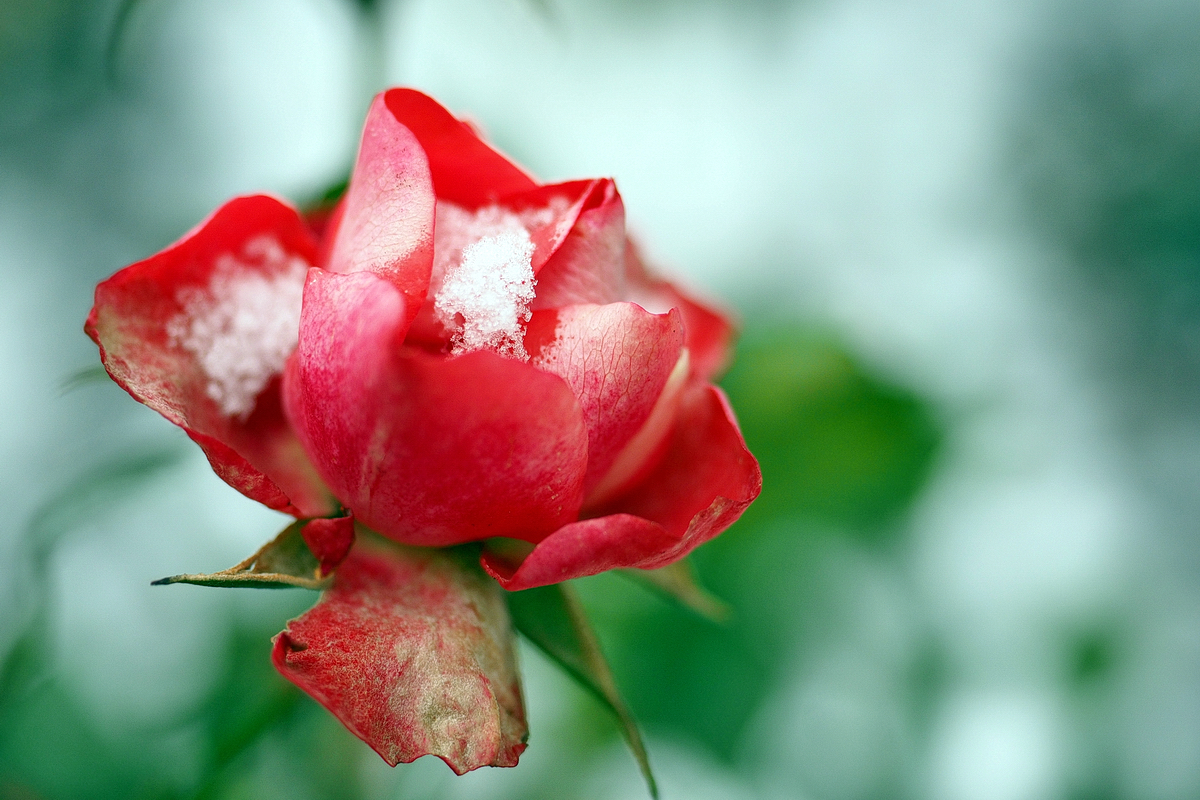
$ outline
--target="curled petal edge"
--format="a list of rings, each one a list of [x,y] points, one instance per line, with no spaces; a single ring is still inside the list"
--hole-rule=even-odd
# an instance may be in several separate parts
[[[746,447],[724,394],[715,386],[694,386],[685,399],[666,456],[644,481],[606,509],[609,513],[563,526],[542,540],[520,561],[507,548],[487,546],[481,558],[484,569],[506,589],[513,591],[546,585],[618,568],[656,569],[675,562],[731,525],[761,491],[761,471]]]

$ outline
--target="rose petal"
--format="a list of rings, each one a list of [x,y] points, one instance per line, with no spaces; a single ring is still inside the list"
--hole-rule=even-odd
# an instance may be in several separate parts
[[[633,490],[611,504],[603,516],[566,525],[539,542],[518,567],[491,551],[484,551],[483,567],[507,589],[515,591],[597,573],[619,567],[657,568],[672,563],[732,524],[761,490],[761,474],[754,458],[747,450],[724,395],[717,387],[695,385],[683,396],[668,452],[652,473]]]
[[[439,757],[459,775],[482,766],[515,766],[525,746],[527,730],[510,622],[502,592],[475,567],[450,553],[361,540],[335,574],[333,586],[311,610],[292,622],[274,639],[273,662],[280,673],[327,708],[392,766],[430,754]]]
[[[592,182],[588,195],[582,199],[567,236],[559,242],[537,274],[538,284],[533,309],[553,308],[576,303],[611,303],[625,298],[625,216],[623,202],[611,179]]]
[[[315,244],[296,210],[271,197],[254,196],[231,200],[177,243],[149,259],[127,267],[99,285],[85,329],[100,348],[102,361],[112,378],[133,396],[185,430],[204,450],[216,473],[233,487],[268,506],[298,516],[324,515],[332,511],[332,498],[313,469],[281,409],[278,378],[288,351],[294,346],[303,274],[315,256]]]
[[[727,398],[717,386],[696,384],[684,393],[667,453],[651,474],[631,491],[609,504],[607,513],[630,513],[658,522],[669,532],[681,536],[682,551],[669,554],[652,562],[636,564],[642,568],[656,568],[670,563],[732,524],[761,491],[762,476],[757,461],[747,448]]]
[[[606,305],[573,305],[554,310],[533,312],[527,330],[525,346],[534,366],[563,378],[579,400],[588,433],[588,466],[584,484],[585,496],[606,476],[620,452],[647,421],[680,356],[683,344],[683,325],[678,311],[656,316],[631,303],[614,303]],[[664,432],[669,428],[671,419],[664,420]]]
[[[702,381],[712,381],[724,372],[730,360],[735,333],[735,327],[728,315],[714,309],[690,296],[669,282],[652,275],[647,270],[635,245],[630,240],[626,245],[625,258],[628,298],[652,312],[661,313],[670,308],[678,308],[683,314],[686,336],[686,343],[692,358],[692,374]]]
[[[591,516],[590,512],[624,493],[645,478],[658,463],[667,448],[669,436],[674,426],[681,396],[688,383],[690,368],[689,351],[683,348],[645,422],[619,452],[608,470],[586,495],[583,510],[586,516]]]
[[[433,99],[415,90],[401,88],[388,91],[382,97],[397,120],[414,134],[427,156],[437,197],[471,208],[486,204],[506,195],[535,188],[537,183],[523,171],[481,139],[471,126],[457,119]]]
[[[669,551],[679,544],[679,538],[668,533],[660,524],[629,514],[616,514],[598,518],[578,521],[564,526],[547,537],[518,565],[509,557],[489,547],[480,559],[484,569],[506,589],[514,591],[552,584],[613,569],[635,565]]]
[[[624,219],[623,206],[612,179],[594,179],[569,182],[545,186],[503,198],[497,204],[525,219],[532,218],[530,236],[535,248],[531,263],[540,285],[545,281],[544,270],[551,260],[568,262],[555,270],[562,271],[591,270],[597,272],[590,279],[603,284],[619,282],[624,276],[612,274],[623,268],[620,256],[612,263],[602,263],[595,257],[603,254],[580,252],[584,245],[578,241],[584,234],[581,225],[591,233],[593,228],[608,222],[610,228],[618,223],[623,233]],[[574,240],[573,252],[560,256],[562,248]],[[551,289],[560,279],[551,280]],[[612,300],[618,299],[620,295],[613,295]]]
[[[566,383],[527,364],[482,351],[448,359],[399,346],[405,308],[400,293],[368,273],[340,276],[313,270],[305,291],[300,348],[287,376],[288,410],[321,474],[360,521],[380,533],[406,543],[439,546],[498,536],[535,540],[577,516],[587,456],[587,436],[579,406]]]
[[[341,273],[369,270],[387,279],[401,291],[409,305],[419,307],[427,292],[433,256],[434,195],[429,163],[416,136],[395,117],[385,101],[385,95],[375,97],[367,117],[357,161],[344,198],[329,223],[334,232],[326,266],[331,271]]]

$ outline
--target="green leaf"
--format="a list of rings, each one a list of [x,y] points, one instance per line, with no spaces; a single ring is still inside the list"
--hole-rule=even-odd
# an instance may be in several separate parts
[[[168,585],[177,583],[232,588],[276,588],[297,587],[318,590],[328,587],[332,576],[320,577],[320,563],[304,542],[301,532],[307,521],[296,521],[251,556],[233,567],[211,574],[186,574],[171,576],[152,582],[152,585]]]
[[[610,708],[617,718],[622,732],[640,768],[652,797],[658,798],[657,787],[637,725],[620,695],[609,667],[578,598],[572,589],[564,584],[557,584],[508,594],[509,609],[516,629],[545,652]]]
[[[141,4],[141,0],[121,0],[108,33],[105,49],[105,66],[106,76],[110,86],[116,86],[118,81],[118,63],[125,40],[126,33],[135,12]]]
[[[745,513],[739,530],[773,524],[773,520],[788,518],[817,523],[813,528],[834,531],[870,542],[884,543],[904,528],[894,522],[916,496],[929,476],[943,432],[932,407],[913,392],[879,379],[864,368],[835,337],[786,324],[748,331],[739,344],[737,359],[722,383],[737,411],[745,439],[767,478],[763,494]]]
[[[731,616],[731,609],[725,602],[710,593],[699,584],[692,563],[687,559],[682,559],[672,564],[658,569],[622,569],[620,572],[638,582],[650,586],[673,599],[701,616],[718,623],[727,622]]]

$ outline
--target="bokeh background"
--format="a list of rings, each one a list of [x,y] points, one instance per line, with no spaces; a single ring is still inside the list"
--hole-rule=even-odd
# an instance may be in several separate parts
[[[614,175],[635,231],[663,271],[738,310],[744,327],[737,362],[724,381],[765,472],[764,494],[737,525],[693,558],[705,584],[734,608],[730,625],[710,624],[618,575],[579,582],[625,694],[644,727],[665,799],[1169,800],[1200,797],[1200,12],[1195,0],[207,0],[3,0],[0,4],[0,745],[0,798],[63,798],[642,798],[646,792],[605,711],[531,647],[522,650],[533,738],[519,768],[454,776],[434,758],[392,770],[270,669],[267,640],[314,599],[310,593],[148,586],[151,578],[230,566],[283,526],[282,519],[222,485],[183,434],[106,382],[86,379],[97,355],[80,330],[97,280],[169,243],[230,195],[268,190],[303,203],[346,175],[371,94],[387,85],[413,84],[481,123],[501,147],[545,179]]]

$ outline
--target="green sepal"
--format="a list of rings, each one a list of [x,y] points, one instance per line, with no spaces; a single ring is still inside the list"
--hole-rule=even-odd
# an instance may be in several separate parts
[[[575,592],[565,584],[556,584],[507,594],[510,613],[516,629],[558,663],[582,685],[598,697],[615,714],[621,730],[637,762],[653,798],[658,798],[657,787],[638,727],[620,695],[591,625]]]
[[[296,587],[317,590],[327,589],[332,580],[332,574],[320,578],[320,564],[304,541],[301,532],[308,520],[300,520],[290,525],[251,556],[233,567],[211,574],[181,574],[153,581],[151,585],[168,585],[177,583],[232,588],[281,588]]]
[[[664,567],[648,570],[632,568],[619,570],[621,573],[641,583],[648,585],[672,598],[688,609],[714,622],[723,623],[730,619],[732,612],[727,603],[712,594],[700,585],[691,562],[685,558]]]

